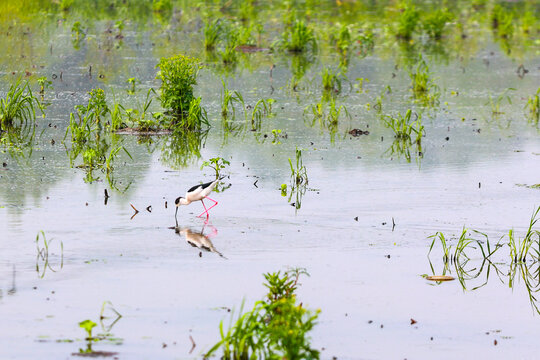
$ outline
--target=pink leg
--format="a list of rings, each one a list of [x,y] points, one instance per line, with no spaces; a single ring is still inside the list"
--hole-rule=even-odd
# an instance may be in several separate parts
[[[205,209],[206,210],[197,217],[202,217],[202,215],[206,213],[206,218],[208,219],[209,216],[208,211],[208,210],[205,205],[203,200],[201,198],[201,201],[203,205],[203,206]]]
[[[206,208],[205,206],[205,212],[202,213],[202,214],[198,216],[200,217],[205,213],[207,214],[207,219],[209,215],[208,211],[214,207],[218,204],[218,202],[208,197],[206,197],[204,198],[212,201],[215,203],[212,206],[207,209]],[[201,202],[203,202],[203,207],[204,205],[204,203],[201,199]]]
[[[214,202],[214,206],[213,204],[209,209],[208,207],[208,211],[214,207],[218,205],[218,202],[208,197],[205,198]]]

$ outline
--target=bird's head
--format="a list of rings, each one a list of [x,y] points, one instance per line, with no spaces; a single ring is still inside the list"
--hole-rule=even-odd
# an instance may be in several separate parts
[[[175,202],[175,206],[178,207],[181,205],[183,205],[183,204],[181,200],[185,198],[181,197],[177,197],[179,198],[176,198]]]

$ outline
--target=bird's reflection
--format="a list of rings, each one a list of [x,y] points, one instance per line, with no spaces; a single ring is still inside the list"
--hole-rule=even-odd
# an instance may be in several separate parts
[[[210,239],[215,236],[216,236],[218,232],[216,228],[207,222],[205,222],[201,230],[199,231],[193,229],[188,227],[176,226],[174,231],[178,234],[183,236],[188,244],[198,249],[210,252],[215,253],[221,257],[226,259],[226,257],[216,249]],[[210,232],[205,235],[205,231],[208,226]]]

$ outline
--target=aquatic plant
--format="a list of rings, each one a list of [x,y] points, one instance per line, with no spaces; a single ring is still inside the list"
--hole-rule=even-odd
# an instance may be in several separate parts
[[[182,118],[187,115],[189,109],[194,98],[193,91],[193,86],[197,84],[197,78],[198,72],[201,67],[198,59],[189,57],[182,55],[178,55],[168,58],[161,58],[156,67],[159,68],[157,76],[162,82],[160,89],[160,94],[159,99],[163,108],[170,110],[173,116]]]
[[[396,35],[397,37],[405,40],[409,40],[412,36],[417,27],[420,15],[418,11],[413,4],[409,1],[401,2],[401,11],[398,17],[397,22]]]
[[[28,81],[24,82],[19,77],[14,84],[10,85],[5,98],[0,98],[0,132],[5,131],[9,128],[14,127],[19,127],[35,121],[36,115],[36,111],[39,110],[43,113],[43,109],[42,105],[39,101],[33,94]]]
[[[492,115],[497,115],[504,114],[501,109],[501,106],[505,99],[507,100],[508,104],[512,104],[511,98],[508,94],[512,91],[513,91],[517,90],[514,88],[508,88],[498,96],[495,99],[490,92],[489,97],[488,103],[487,101],[484,105],[489,105]]]
[[[291,173],[291,179],[294,185],[294,186],[304,184],[304,185],[308,184],[308,179],[307,168],[303,165],[302,154],[302,150],[296,147],[295,154],[295,163],[294,167],[291,158],[288,159],[290,167]]]
[[[220,38],[221,33],[222,29],[221,23],[221,19],[218,18],[211,21],[207,20],[203,29],[204,39],[204,46],[206,50],[214,50],[217,45]]]
[[[231,316],[231,324],[225,333],[223,321],[220,325],[221,340],[212,347],[204,356],[206,358],[214,354],[221,348],[222,359],[250,359],[254,358],[267,359],[319,359],[319,351],[313,348],[310,343],[309,333],[316,324],[319,311],[312,311],[297,303],[295,292],[298,286],[298,281],[300,276],[308,273],[301,269],[295,269],[284,272],[269,273],[265,274],[265,286],[268,290],[264,300],[256,302],[252,310],[242,314],[243,303],[237,319],[233,325]]]
[[[40,88],[39,92],[43,99],[44,91],[49,88],[52,86],[52,81],[48,80],[46,76],[42,76],[37,79],[37,84],[38,84]]]
[[[150,88],[147,93],[144,102],[137,101],[137,107],[128,109],[114,99],[113,109],[111,111],[111,130],[116,131],[128,128],[132,128],[143,132],[152,131],[157,131],[161,129],[167,129],[170,125],[163,114],[150,112],[149,109],[154,99],[153,95],[156,94],[154,89]]]
[[[136,85],[141,83],[142,82],[138,79],[133,77],[126,79],[126,83],[130,86],[128,90],[127,89],[128,94],[133,95],[135,94],[136,90]]]
[[[306,24],[303,20],[296,19],[291,25],[287,27],[283,33],[280,41],[278,41],[278,47],[286,50],[290,52],[295,52],[299,53],[304,52],[316,52],[318,48],[318,42],[313,29]]]
[[[228,166],[230,166],[230,162],[221,157],[215,157],[203,162],[200,169],[203,170],[203,168],[208,167],[214,170],[215,172],[216,179],[219,179],[220,175],[220,171]]]
[[[282,131],[281,129],[273,129],[271,130],[272,138],[272,144],[281,144],[281,142],[279,140],[280,135],[281,137]]]
[[[87,340],[92,340],[93,338],[92,334],[93,328],[97,326],[98,325],[94,322],[88,319],[80,322],[79,323],[79,327],[80,327],[86,332],[87,336]]]
[[[228,89],[227,85],[222,78],[222,83],[223,87],[221,99],[221,113],[222,117],[227,118],[232,112],[232,117],[235,118],[236,112],[235,103],[239,104],[244,108],[245,106],[243,98],[241,94],[237,91],[232,91]]]
[[[453,14],[445,8],[441,8],[423,15],[422,20],[422,27],[423,29],[431,39],[437,40],[441,38],[445,29],[447,23],[453,20]]]
[[[414,142],[418,144],[421,142],[421,139],[425,132],[424,127],[422,124],[420,115],[416,113],[416,118],[413,122],[412,117],[412,110],[409,108],[404,116],[400,113],[398,113],[397,116],[383,115],[383,119],[387,127],[393,130],[395,138],[403,141],[407,141]]]
[[[309,126],[313,126],[318,123],[322,129],[327,129],[330,133],[332,143],[335,139],[335,134],[338,129],[339,122],[343,115],[350,120],[351,116],[344,105],[337,105],[335,97],[330,97],[329,101],[324,95],[318,103],[307,106],[304,110],[304,120]]]
[[[414,70],[408,72],[411,79],[411,87],[414,98],[426,106],[433,106],[438,105],[440,94],[439,87],[433,82],[429,68],[429,67],[420,54],[419,60]]]
[[[122,140],[112,132],[123,124],[120,113],[119,106],[115,106],[110,123],[106,117],[111,111],[107,104],[105,92],[101,89],[97,88],[89,92],[90,97],[87,105],[79,105],[75,106],[75,113],[70,113],[70,121],[64,136],[64,141],[70,134],[71,142],[71,149],[67,150],[70,160],[70,165],[74,166],[75,160],[81,155],[84,164],[78,167],[85,169],[86,173],[85,182],[92,182],[98,179],[93,176],[93,169],[100,169],[105,173],[111,187],[115,188],[112,177],[113,163],[114,160],[122,150],[131,159],[131,154],[121,144]]]
[[[86,33],[82,25],[79,21],[77,21],[73,23],[71,30],[72,38],[77,42],[86,37]]]
[[[251,119],[251,131],[259,131],[261,127],[261,121],[264,116],[268,116],[272,113],[271,104],[276,100],[272,99],[259,99],[253,108]]]
[[[341,74],[337,73],[327,66],[322,73],[322,84],[324,91],[328,92],[332,92],[338,94],[342,91],[342,83]]]
[[[540,118],[540,88],[539,88],[536,93],[535,95],[529,96],[528,101],[525,107],[528,109],[528,118],[531,123],[536,126],[538,126]]]

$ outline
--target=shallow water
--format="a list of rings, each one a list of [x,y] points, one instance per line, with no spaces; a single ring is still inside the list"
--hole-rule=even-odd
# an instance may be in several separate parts
[[[409,77],[403,65],[380,48],[364,59],[352,59],[347,78],[369,77],[366,95],[350,91],[338,97],[338,103],[346,106],[353,119],[341,121],[333,140],[328,130],[305,125],[303,108],[318,101],[321,66],[336,63],[335,56],[322,54],[309,70],[298,94],[286,88],[291,75],[288,56],[268,53],[248,54],[252,70],[240,67],[229,79],[229,88],[240,90],[251,107],[260,97],[276,99],[275,117],[264,119],[261,131],[225,135],[219,117],[221,83],[212,66],[202,70],[197,88],[213,125],[200,149],[200,158],[193,154],[182,167],[166,156],[167,137],[155,138],[151,145],[139,144],[136,137],[124,136],[125,145],[134,159],[120,155],[113,176],[120,191],[112,190],[106,180],[84,183],[84,171],[70,166],[62,140],[73,106],[86,102],[88,90],[100,86],[127,102],[125,78],[134,76],[142,80],[139,100],[150,86],[158,87],[154,67],[160,56],[171,56],[177,51],[196,52],[197,36],[182,45],[175,41],[180,35],[169,29],[173,39],[128,27],[121,47],[102,33],[111,23],[98,21],[79,51],[72,47],[69,30],[49,22],[44,44],[25,42],[1,63],[1,96],[15,77],[11,73],[29,65],[17,61],[21,52],[33,51],[32,61],[45,67],[34,70],[38,75],[55,76],[45,117],[38,119],[38,140],[30,157],[0,156],[7,166],[0,170],[0,316],[2,320],[0,358],[68,358],[86,346],[78,323],[85,319],[98,320],[102,303],[109,300],[122,316],[110,331],[123,343],[96,342],[92,349],[117,352],[121,359],[197,358],[219,339],[218,321],[230,319],[227,310],[263,297],[262,273],[293,267],[305,267],[311,276],[302,279],[298,298],[309,307],[322,309],[312,340],[325,359],[434,358],[535,358],[538,351],[535,334],[540,330],[539,318],[519,277],[512,289],[492,270],[486,287],[464,291],[459,281],[435,284],[420,276],[431,273],[430,258],[437,274],[443,270],[440,252],[434,251],[428,259],[430,236],[441,230],[448,238],[460,235],[463,226],[485,232],[494,240],[513,228],[522,237],[538,204],[540,190],[519,186],[537,184],[540,177],[540,140],[537,129],[526,122],[523,107],[527,97],[535,92],[540,75],[535,54],[518,61],[508,57],[490,40],[464,60],[450,58],[446,64],[427,57],[442,94],[440,107],[422,114],[427,136],[422,139],[423,157],[412,156],[411,162],[387,151],[394,137],[367,105],[390,84],[392,91],[383,102],[383,113],[401,112],[410,107]],[[212,210],[209,224],[196,217],[203,209],[197,202],[179,211],[179,225],[208,234],[214,232],[211,242],[226,258],[191,247],[181,235],[174,232],[174,199],[194,184],[213,178],[212,170],[200,170],[203,159],[220,156],[232,162],[224,171],[229,189],[211,196],[220,203]],[[293,157],[295,146],[301,147],[310,182],[297,211],[280,193],[279,186],[290,181],[289,157]],[[489,93],[499,94],[510,86],[517,89],[501,115],[494,118],[485,103]],[[42,229],[50,242],[48,269],[38,256],[35,239]],[[270,130],[280,128],[289,136],[272,145]],[[351,128],[369,129],[370,134],[356,138],[346,134]],[[522,80],[515,75],[516,68],[522,61],[530,71]],[[466,283],[468,290],[485,281],[485,274]],[[112,195],[104,205],[104,188]],[[192,353],[190,335],[197,345]],[[270,79],[270,64],[277,64]],[[111,40],[111,50],[102,49]],[[479,257],[470,262],[479,267]],[[131,204],[140,211],[135,217]],[[508,266],[498,263],[504,273]]]

